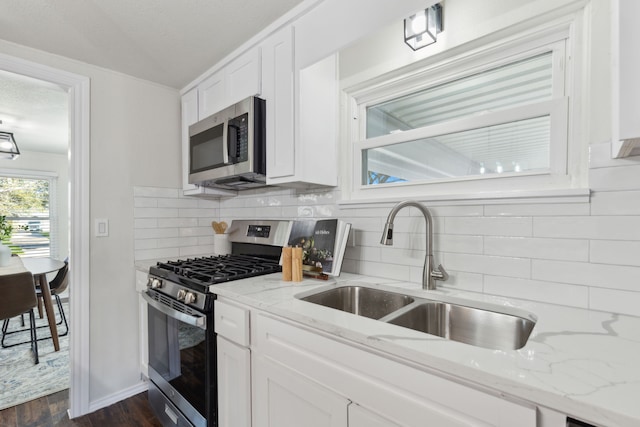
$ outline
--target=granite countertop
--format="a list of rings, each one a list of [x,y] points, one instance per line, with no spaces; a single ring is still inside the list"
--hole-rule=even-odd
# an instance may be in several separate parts
[[[639,426],[640,420],[640,318],[615,314],[492,296],[441,288],[435,291],[423,291],[419,284],[396,282],[385,279],[343,273],[340,277],[326,281],[307,279],[300,283],[282,282],[280,273],[221,284],[210,287],[216,294],[267,312],[404,359],[535,403],[590,422],[606,426]],[[520,350],[490,350],[452,341],[298,300],[295,295],[338,284],[362,285],[392,290],[401,288],[403,293],[424,298],[462,298],[527,311],[535,315],[538,320],[527,344]]]

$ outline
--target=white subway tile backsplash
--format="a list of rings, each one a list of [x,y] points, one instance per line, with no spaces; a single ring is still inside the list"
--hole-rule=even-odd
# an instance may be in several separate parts
[[[138,218],[134,219],[134,229],[150,228],[154,228],[158,227],[158,220],[155,218]]]
[[[411,281],[410,269],[403,265],[374,262],[364,261],[359,261],[357,269],[359,269],[355,273],[401,281]]]
[[[477,292],[483,292],[483,287],[484,275],[476,273],[471,273],[451,270],[443,263],[444,268],[451,275],[447,281],[437,281],[437,286],[444,288]],[[421,275],[422,270],[420,270]]]
[[[139,250],[156,249],[158,246],[158,239],[136,239],[134,243],[134,248],[135,250]]]
[[[638,316],[638,307],[640,307],[640,292],[636,292],[622,291],[594,287],[590,288],[589,303],[589,308],[597,310],[626,314],[634,316]]]
[[[538,280],[559,282],[623,290],[630,290],[640,292],[640,267],[611,265],[605,264],[585,263],[562,261],[532,260],[532,278]]]
[[[198,208],[199,204],[198,200],[191,199],[187,198],[180,198],[176,199],[168,198],[158,198],[157,201],[157,207],[162,208],[181,208],[185,209],[192,208]]]
[[[541,203],[539,204],[521,204],[499,205],[486,205],[484,208],[484,215],[489,217],[498,216],[564,216],[589,215],[589,203]]]
[[[200,236],[209,236],[213,237],[214,232],[211,226],[206,227],[184,227],[179,229],[179,235],[184,237],[195,236],[195,237]]]
[[[617,167],[601,168],[591,169],[589,176],[589,184],[591,189],[597,191],[637,190],[640,190],[640,162],[634,164]]]
[[[159,218],[157,221],[157,228],[170,228],[191,227],[195,227],[199,226],[199,218]]]
[[[476,254],[483,254],[483,236],[456,235],[434,234],[434,248],[440,251],[445,252]]]
[[[484,239],[484,253],[488,255],[509,256],[537,259],[565,260],[574,261],[588,261],[589,257],[589,240],[516,237],[504,237],[486,236]]]
[[[640,241],[620,241],[598,240],[591,241],[591,252],[590,261],[595,263],[621,265],[640,266]]]
[[[617,191],[613,192],[595,192],[591,198],[591,215],[598,216],[609,215],[613,216],[622,215],[640,215],[640,191]]]
[[[171,208],[134,208],[134,218],[163,218],[178,217],[178,210]]]
[[[196,237],[178,237],[176,238],[171,238],[157,239],[157,248],[168,248],[190,246],[198,245],[198,241]]]
[[[445,268],[457,271],[495,275],[500,275],[509,277],[530,278],[531,270],[531,260],[524,258],[503,257],[465,254],[445,253],[443,263]]]
[[[211,221],[218,218],[220,201],[214,200],[206,200],[184,197],[181,190],[152,187],[134,187],[134,247],[136,260],[153,259],[170,259],[188,255],[210,255],[213,251],[213,231],[211,227]]]
[[[178,237],[179,235],[179,228],[157,228],[155,229],[138,229],[134,230],[134,239],[152,239]]]
[[[450,280],[437,284],[444,289],[458,289],[596,309],[638,314],[640,291],[640,249],[640,171],[638,158],[611,160],[608,143],[592,146],[590,187],[595,190],[589,203],[462,204],[426,203],[434,219],[434,259],[450,272]],[[224,220],[230,225],[233,219],[284,219],[338,217],[352,224],[356,246],[347,248],[342,271],[380,277],[384,279],[421,282],[425,243],[425,221],[417,208],[401,209],[395,220],[394,245],[389,247],[379,244],[384,223],[395,202],[358,204],[340,203],[340,192],[335,189],[307,189],[267,188],[243,191],[235,197],[213,200],[182,197],[182,190],[151,187],[134,187],[134,243],[136,259],[172,258],[212,254],[213,250],[213,232],[210,222]]]
[[[209,209],[187,208],[180,208],[177,216],[184,218],[200,218],[204,217],[213,218],[217,218],[219,214],[218,209]]]
[[[589,288],[585,286],[579,286],[554,282],[510,278],[499,276],[485,275],[484,290],[486,293],[508,297],[512,297],[583,308],[588,308]]]
[[[445,221],[445,225],[444,229],[446,234],[488,235],[501,236],[522,236],[526,237],[532,235],[532,218],[528,217],[481,217],[477,218],[473,217],[469,218],[463,217],[447,217]]]
[[[483,206],[479,205],[463,205],[461,206],[435,206],[432,208],[428,207],[433,217],[438,217],[465,216],[483,216]]]
[[[193,256],[206,255],[210,255],[214,253],[214,249],[213,245],[199,245],[195,246],[188,246],[179,248],[179,257]]]
[[[574,217],[546,217],[534,218],[533,228],[535,237],[541,237],[591,239],[640,240],[640,217],[636,216],[578,216]]]
[[[134,202],[134,207],[137,208],[154,208],[158,207],[158,202],[156,198],[136,198]]]
[[[161,249],[135,250],[134,255],[136,260],[164,259],[174,259],[178,257],[180,253],[178,248],[163,248]]]

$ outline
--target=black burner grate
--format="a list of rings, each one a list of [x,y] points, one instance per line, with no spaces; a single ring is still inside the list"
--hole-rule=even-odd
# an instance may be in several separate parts
[[[149,270],[157,275],[160,271],[165,273],[160,276],[185,284],[194,284],[199,287],[235,280],[282,271],[278,261],[253,256],[232,254],[228,255],[193,258],[183,260],[160,262]]]

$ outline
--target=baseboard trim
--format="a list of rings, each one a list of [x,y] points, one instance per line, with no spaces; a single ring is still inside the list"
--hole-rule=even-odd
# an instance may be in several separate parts
[[[140,393],[148,390],[148,385],[147,381],[142,380],[135,385],[99,399],[89,403],[89,413],[94,412],[100,409],[104,408],[121,401]]]

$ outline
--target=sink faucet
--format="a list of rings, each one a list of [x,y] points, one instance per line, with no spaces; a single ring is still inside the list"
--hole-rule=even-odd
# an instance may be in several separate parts
[[[393,222],[398,212],[403,208],[408,206],[412,206],[420,210],[425,217],[426,225],[426,232],[425,261],[423,271],[422,285],[423,289],[432,290],[436,289],[435,280],[439,280],[446,281],[449,276],[441,264],[435,270],[433,267],[434,262],[432,253],[433,239],[433,233],[432,229],[433,219],[428,209],[421,204],[414,201],[403,201],[393,207],[389,214],[383,231],[383,235],[381,240],[381,244],[390,246],[393,245]]]

